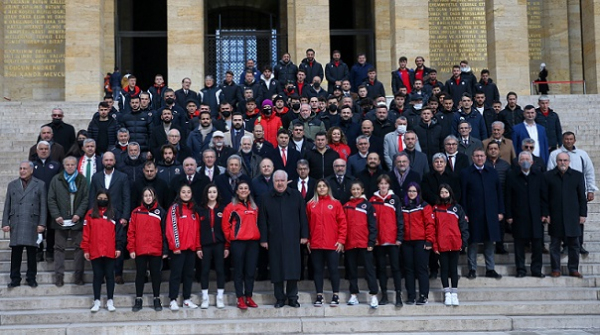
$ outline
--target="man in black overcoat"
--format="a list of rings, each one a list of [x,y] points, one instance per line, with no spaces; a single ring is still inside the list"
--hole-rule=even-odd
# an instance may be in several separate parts
[[[266,248],[269,252],[271,280],[274,285],[274,292],[276,299],[275,308],[280,308],[284,306],[287,298],[288,306],[299,307],[297,282],[300,278],[300,244],[306,244],[309,234],[305,203],[299,191],[287,186],[288,177],[286,171],[278,170],[273,174],[274,189],[264,195],[261,201],[259,216],[260,241],[262,247]],[[284,281],[286,281],[286,289],[284,293]]]

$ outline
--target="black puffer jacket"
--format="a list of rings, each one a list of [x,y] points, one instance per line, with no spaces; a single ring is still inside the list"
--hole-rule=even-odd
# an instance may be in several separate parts
[[[298,68],[291,60],[287,63],[283,62],[283,60],[280,60],[274,68],[274,73],[275,77],[281,85],[285,85],[288,80],[296,82],[296,77],[298,70]]]
[[[149,150],[148,145],[149,138],[151,126],[151,118],[147,112],[139,111],[136,112],[133,111],[122,114],[119,121],[120,127],[126,128],[129,132],[130,138],[129,142],[135,142],[139,143],[142,152],[146,152]]]
[[[118,123],[115,118],[108,116],[108,127],[107,131],[108,135],[107,135],[109,147],[117,140],[117,132],[119,128]],[[88,131],[88,137],[93,139],[97,141],[98,140],[100,125],[99,115],[95,114],[90,122],[88,126],[87,133]]]

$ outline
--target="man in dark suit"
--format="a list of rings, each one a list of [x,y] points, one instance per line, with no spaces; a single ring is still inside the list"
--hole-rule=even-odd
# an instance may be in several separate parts
[[[378,137],[373,134],[374,129],[373,122],[369,120],[363,120],[361,126],[361,135],[366,136],[369,142],[370,152],[377,152],[380,157],[384,157],[384,145],[383,138]],[[387,170],[391,169],[391,167],[383,167],[388,169]]]
[[[472,130],[471,124],[468,121],[464,120],[458,123],[459,140],[458,152],[465,154],[469,160],[469,164],[473,163],[471,159],[473,151],[478,148],[483,148],[482,141],[470,135]]]
[[[297,171],[298,177],[294,180],[291,181],[291,187],[297,189],[302,195],[306,204],[313,198],[316,185],[316,180],[309,176],[310,170],[309,163],[304,159],[300,159],[297,163]]]
[[[500,227],[499,222],[503,219],[504,209],[504,202],[497,171],[491,166],[486,164],[486,156],[483,149],[479,148],[473,152],[472,159],[474,164],[465,169],[461,173],[461,190],[462,196],[461,204],[466,213],[470,234],[468,250],[468,262],[469,272],[466,278],[471,279],[476,278],[478,244],[483,242],[486,267],[486,277],[498,279],[503,277],[495,271],[494,254],[494,242],[500,241]]]
[[[160,157],[160,148],[165,144],[169,143],[168,138],[171,129],[177,129],[181,137],[181,133],[185,133],[178,127],[173,124],[173,115],[171,109],[163,109],[160,116],[161,121],[159,125],[151,129],[151,134],[149,138],[149,147],[152,153],[153,157]]]
[[[197,164],[195,159],[191,157],[187,157],[183,162],[183,167],[184,173],[175,178],[171,191],[172,193],[172,198],[173,200],[178,193],[179,195],[179,189],[184,185],[189,185],[192,190],[192,195],[195,203],[200,204],[205,187],[211,182],[206,175],[202,173],[197,172]]]
[[[292,138],[290,142],[290,145],[299,152],[301,157],[304,157],[307,151],[311,150],[314,146],[314,142],[310,139],[305,136],[304,129],[304,123],[296,123],[293,127],[292,134]]]
[[[198,103],[199,103],[198,94],[194,91],[190,89],[192,83],[190,78],[187,77],[182,79],[182,88],[176,91],[175,92],[176,102],[179,106],[185,110],[186,106],[185,106],[188,100],[192,99]]]
[[[288,131],[282,128],[283,129],[278,130],[277,137],[278,146],[275,149],[268,152],[266,157],[271,159],[274,166],[274,170],[285,170],[290,180],[294,180],[298,178],[298,174],[296,170],[297,163],[301,158],[300,153],[289,146],[290,138]]]
[[[116,213],[115,217],[118,218],[118,223],[126,227],[130,218],[131,208],[131,189],[129,180],[126,174],[115,169],[116,160],[114,154],[109,151],[102,155],[102,164],[105,168],[95,173],[92,177],[90,188],[89,205],[87,206],[91,209],[96,198],[96,193],[101,190],[107,190],[109,194],[112,207]],[[115,283],[120,284],[124,283],[122,276],[123,270],[123,253],[115,262]]]
[[[548,216],[547,195],[547,189],[543,174],[538,170],[532,170],[533,159],[531,153],[524,151],[519,154],[518,160],[520,169],[509,172],[506,183],[505,201],[506,205],[506,222],[511,225],[514,239],[515,255],[515,261],[517,269],[516,277],[520,278],[526,276],[525,257],[525,246],[531,242],[531,275],[542,278],[546,276],[542,273],[542,254],[544,227],[541,219]]]
[[[47,141],[50,145],[50,158],[55,161],[62,162],[62,160],[65,156],[65,150],[60,144],[56,143],[53,139],[53,129],[49,126],[41,126],[40,131],[39,140]],[[36,157],[37,144],[31,147],[29,151],[29,155],[28,157],[29,161],[35,161]]]
[[[395,156],[394,163],[394,168],[389,173],[392,183],[391,187],[394,192],[400,199],[404,199],[408,186],[412,181],[420,185],[421,181],[421,176],[410,168],[410,160],[407,154],[404,151]]]
[[[260,171],[259,175],[252,179],[251,190],[252,188],[252,195],[258,207],[260,204],[260,200],[262,196],[270,191],[273,187],[273,182],[272,178],[273,170],[273,165],[272,161],[268,158],[263,158],[260,163],[259,167]]]
[[[336,159],[333,164],[334,174],[326,178],[330,185],[332,193],[334,198],[338,200],[343,204],[344,204],[350,199],[351,195],[350,191],[351,187],[354,177],[346,175],[346,162],[342,159]]]
[[[521,146],[522,150],[530,152],[533,158],[533,162],[532,169],[537,170],[542,172],[546,172],[547,166],[543,159],[533,154],[536,145],[535,140],[530,138],[526,138],[522,140],[522,144]],[[519,171],[519,165],[518,160],[516,157],[512,162],[512,167]]]
[[[407,156],[410,162],[410,169],[418,174],[420,178],[429,172],[429,163],[426,155],[421,152],[416,150],[417,136],[414,131],[407,131],[404,136],[405,148],[402,152],[406,153]]]
[[[380,175],[385,173],[381,167],[379,154],[372,152],[367,155],[367,159],[366,168],[361,171],[356,177],[362,182],[365,189],[365,195],[369,200],[374,192],[378,191],[377,179]]]
[[[235,195],[235,191],[239,182],[243,181],[247,182],[250,187],[251,183],[251,179],[246,175],[242,173],[242,158],[235,153],[228,158],[227,163],[226,172],[216,177],[214,182],[218,188],[222,201],[223,205],[229,204]]]
[[[464,154],[458,152],[458,139],[454,135],[450,135],[445,138],[444,143],[445,154],[447,163],[445,169],[449,173],[453,174],[457,177],[459,177],[462,170],[469,166],[469,161],[468,157]],[[454,190],[456,196],[457,190]]]
[[[544,174],[548,189],[548,198],[549,216],[546,220],[549,224],[549,233],[551,237],[550,250],[552,277],[557,277],[561,276],[560,267],[560,249],[561,241],[565,240],[568,247],[568,270],[570,276],[582,278],[582,274],[578,271],[580,250],[579,237],[581,233],[580,225],[585,223],[587,215],[587,201],[583,173],[570,168],[570,157],[568,153],[563,152],[556,155],[556,167]]]
[[[202,166],[197,169],[197,173],[198,172],[202,175],[206,176],[212,183],[216,177],[221,174],[225,173],[225,168],[216,164],[216,153],[214,149],[210,148],[204,150],[202,154]]]
[[[33,176],[33,163],[26,161],[19,164],[19,178],[9,183],[5,199],[2,224],[2,229],[5,233],[10,232],[11,264],[9,288],[20,286],[21,278],[21,266],[23,250],[27,249],[27,268],[26,279],[28,286],[37,287],[36,277],[37,271],[36,255],[38,234],[44,232],[47,222],[47,193],[43,182]]]

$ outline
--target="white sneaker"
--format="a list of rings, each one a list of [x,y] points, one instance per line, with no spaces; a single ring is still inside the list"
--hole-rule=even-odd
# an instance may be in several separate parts
[[[114,308],[114,303],[112,299],[108,299],[107,302],[107,306],[106,306],[108,311],[111,312],[117,311],[116,310],[115,306]]]
[[[94,304],[91,309],[91,312],[94,313],[98,312],[100,308],[101,304],[100,300],[96,300],[95,299]]]
[[[183,305],[185,308],[194,309],[198,308],[198,306],[189,299],[185,300],[184,299]]]
[[[223,296],[221,296],[217,295],[216,302],[216,306],[218,309],[222,309],[226,307],[225,306]]]
[[[451,293],[451,302],[453,306],[459,306],[459,300],[457,294],[458,293]]]
[[[449,292],[445,292],[445,296],[444,305],[449,306],[453,305],[452,304],[452,294]]]
[[[376,295],[372,295],[371,297],[370,308],[376,309],[377,307],[378,309],[379,302],[378,304],[378,300]]]
[[[203,298],[201,304],[200,308],[203,309],[208,309],[209,305],[209,298],[207,297],[205,298]]]
[[[178,311],[179,309],[179,307],[176,300],[171,300],[170,305],[170,310],[173,311]]]
[[[358,305],[359,303],[359,302],[356,295],[354,294],[353,293],[347,303],[347,305]]]

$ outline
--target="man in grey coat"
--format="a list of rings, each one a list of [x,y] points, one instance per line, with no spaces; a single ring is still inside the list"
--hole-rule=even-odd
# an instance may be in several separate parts
[[[29,161],[20,162],[19,171],[19,178],[9,183],[5,199],[2,226],[3,232],[10,232],[11,262],[11,267],[9,288],[20,286],[21,278],[20,272],[23,250],[27,250],[27,268],[26,279],[28,286],[37,287],[36,277],[37,271],[36,255],[38,244],[38,235],[45,230],[47,217],[47,195],[43,181],[33,177],[34,164]]]
[[[83,219],[86,213],[88,202],[89,190],[87,181],[85,177],[77,171],[77,158],[70,156],[63,159],[63,165],[64,171],[58,174],[51,180],[48,193],[48,207],[51,218],[51,225],[54,230],[55,236],[54,254],[55,258],[55,282],[56,286],[60,287],[64,285],[64,269],[65,251],[68,239],[70,237],[75,248],[74,256],[75,270],[74,283],[78,285],[83,285],[84,257],[80,245],[82,239]]]

